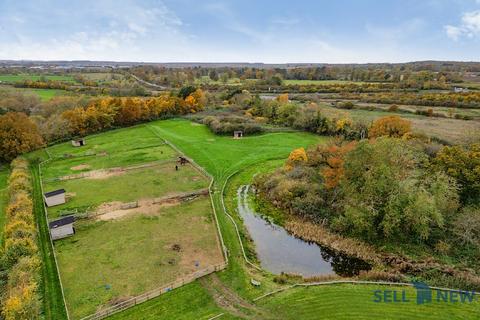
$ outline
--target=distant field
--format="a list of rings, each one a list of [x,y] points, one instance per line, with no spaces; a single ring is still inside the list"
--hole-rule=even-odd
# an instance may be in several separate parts
[[[471,319],[477,319],[480,312],[480,304],[477,297],[475,302],[471,303],[436,302],[419,305],[416,302],[416,294],[413,288],[367,285],[333,285],[304,288],[298,288],[289,290],[259,301],[259,305],[263,306],[276,314],[278,319],[293,320],[300,319],[304,320],[331,319],[352,319],[365,320],[376,319],[380,320],[387,319],[403,320],[418,319],[432,320]],[[396,290],[400,299],[402,290],[406,290],[406,298],[410,297],[409,302],[374,303],[374,290]]]
[[[47,79],[48,80],[56,81],[71,82],[75,82],[74,78],[72,76],[58,75],[44,75],[25,74],[21,74],[17,75],[0,75],[0,81],[5,82],[18,82],[26,80],[39,81],[42,77]]]
[[[332,84],[363,84],[367,82],[365,82],[357,81],[359,82],[340,80],[284,80],[284,84],[287,85],[311,85]]]
[[[0,88],[1,90],[5,90],[13,92],[16,92],[28,95],[36,95],[43,101],[48,101],[56,96],[60,96],[71,95],[72,93],[64,90],[52,89],[46,89],[24,88],[16,88],[10,85],[4,84],[0,84]]]
[[[29,88],[25,89],[19,89],[21,90],[25,90],[26,92],[30,92],[35,94],[39,96],[42,101],[46,101],[50,100],[56,96],[62,95],[66,95],[68,91],[63,90],[51,89],[34,89]]]
[[[480,90],[480,81],[476,82],[468,81],[466,82],[464,82],[456,84],[451,84],[452,87],[462,87],[467,88],[476,89]]]
[[[122,80],[126,78],[123,74],[106,72],[97,72],[89,73],[85,72],[87,73],[82,73],[78,74],[80,75],[86,79],[100,83],[107,83],[114,80]]]
[[[195,79],[195,83],[200,84],[204,83],[209,84],[224,84],[224,82],[220,80],[215,81],[211,80],[209,76],[204,76],[198,79]],[[242,83],[242,81],[238,78],[231,78],[225,83],[228,85],[241,85]]]
[[[114,303],[156,288],[211,265],[221,263],[223,259],[217,242],[209,198],[205,197],[175,206],[160,208],[156,213],[138,214],[122,219],[105,222],[86,221],[77,223],[77,234],[73,237],[55,242],[67,303],[73,320],[96,311],[98,307]],[[174,245],[178,245],[180,250],[175,250]]]
[[[5,210],[7,199],[7,181],[9,172],[7,166],[2,164],[0,164],[0,246],[2,243],[5,220]]]
[[[367,124],[381,117],[396,115],[408,119],[412,122],[413,130],[424,134],[430,137],[435,137],[454,143],[461,143],[465,141],[471,136],[473,132],[480,130],[480,122],[472,120],[468,121],[448,118],[441,118],[429,117],[407,113],[389,112],[387,111],[373,110],[374,111],[354,109],[349,110],[336,108],[326,104],[321,104],[322,110],[324,113],[330,117],[348,117],[354,120],[367,122]]]

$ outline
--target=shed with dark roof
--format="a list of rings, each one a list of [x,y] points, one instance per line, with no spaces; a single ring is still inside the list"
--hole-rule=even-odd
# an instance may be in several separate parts
[[[47,206],[47,207],[51,207],[57,205],[63,204],[66,202],[65,195],[66,193],[65,189],[59,189],[57,190],[56,190],[44,193],[44,199]]]
[[[75,229],[73,225],[75,220],[74,216],[68,216],[49,222],[49,227],[52,240],[62,239],[63,238],[74,235],[75,233]]]

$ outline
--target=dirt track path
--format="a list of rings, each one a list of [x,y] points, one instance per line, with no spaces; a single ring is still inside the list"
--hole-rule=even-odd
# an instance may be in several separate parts
[[[201,284],[214,299],[217,305],[235,316],[245,319],[273,319],[275,318],[260,309],[255,305],[237,295],[233,290],[220,281],[216,274],[212,274],[199,280]]]

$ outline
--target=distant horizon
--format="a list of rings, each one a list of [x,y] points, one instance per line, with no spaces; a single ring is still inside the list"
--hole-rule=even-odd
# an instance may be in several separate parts
[[[259,61],[255,62],[241,61],[145,61],[123,60],[90,60],[86,59],[76,60],[70,60],[66,59],[58,60],[34,59],[0,59],[0,62],[15,62],[38,63],[59,63],[63,62],[72,63],[90,62],[123,63],[148,64],[245,64],[282,65],[357,65],[380,64],[402,64],[425,63],[480,63],[480,60],[474,61],[476,60],[415,60],[396,62],[340,62],[336,63],[322,62],[280,62],[276,63]]]

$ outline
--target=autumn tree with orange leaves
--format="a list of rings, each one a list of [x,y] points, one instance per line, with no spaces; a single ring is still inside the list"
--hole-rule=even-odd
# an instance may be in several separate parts
[[[0,161],[10,161],[20,154],[42,147],[44,143],[37,126],[25,113],[10,112],[0,117]]]

